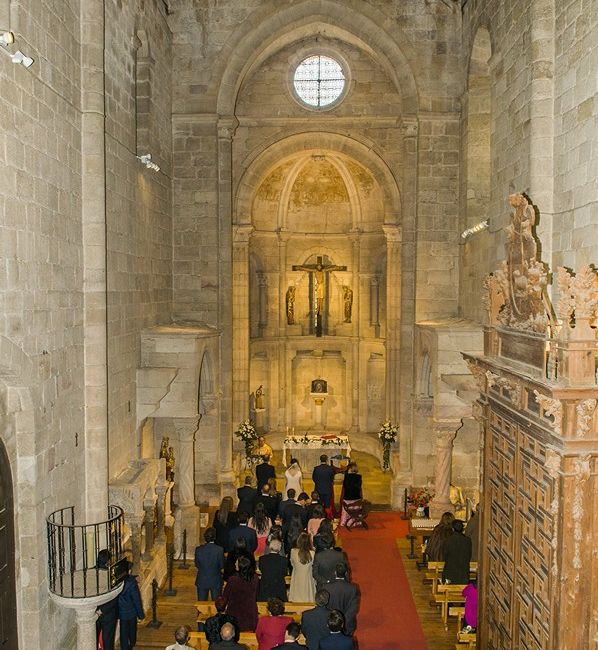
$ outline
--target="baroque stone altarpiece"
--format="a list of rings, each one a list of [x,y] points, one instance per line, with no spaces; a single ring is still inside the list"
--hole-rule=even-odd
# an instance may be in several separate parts
[[[549,271],[539,258],[533,227],[536,219],[535,209],[523,194],[513,194],[509,201],[514,210],[506,230],[506,260],[485,282],[488,323],[485,329],[484,356],[464,355],[481,393],[476,410],[483,438],[483,460],[481,468],[480,603],[479,647],[497,650],[508,648],[559,650],[596,647],[598,635],[598,558],[595,552],[598,526],[597,509],[598,438],[595,323],[598,301],[598,279],[593,269],[586,265],[575,274],[561,267],[557,273],[558,302],[554,311],[547,294]]]

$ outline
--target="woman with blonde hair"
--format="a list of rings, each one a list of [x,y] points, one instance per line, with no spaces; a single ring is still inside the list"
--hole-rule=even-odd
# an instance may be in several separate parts
[[[313,560],[315,555],[309,534],[306,532],[302,532],[297,539],[296,547],[291,549],[290,560],[293,569],[289,592],[289,602],[314,602],[315,592],[315,582],[312,573]]]

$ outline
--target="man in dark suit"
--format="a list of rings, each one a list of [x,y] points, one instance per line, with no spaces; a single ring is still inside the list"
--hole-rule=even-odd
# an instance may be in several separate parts
[[[312,491],[311,496],[311,502],[306,506],[307,516],[308,520],[313,518],[313,511],[316,506],[320,504],[319,494],[315,491]]]
[[[245,485],[237,489],[237,493],[239,501],[237,512],[246,512],[251,515],[253,512],[256,498],[258,493],[256,489],[252,487],[252,477],[248,475],[245,479]]]
[[[278,506],[278,515],[282,518],[284,523],[284,512],[288,506],[296,503],[295,499],[296,493],[295,488],[289,488],[287,491],[287,499],[280,502]]]
[[[443,553],[445,563],[442,575],[443,582],[447,583],[467,585],[469,581],[470,564],[472,552],[472,543],[471,538],[467,537],[463,534],[464,524],[462,520],[454,520],[452,524],[453,532],[444,544]]]
[[[344,472],[328,463],[328,458],[326,454],[320,455],[320,464],[315,467],[312,474],[312,478],[314,483],[314,488],[319,494],[321,504],[327,509],[331,506],[334,492],[333,488],[334,474]]]
[[[300,644],[297,640],[301,632],[301,627],[294,621],[287,625],[285,633],[285,642],[282,644],[274,646],[273,650],[307,650],[307,646]]]
[[[287,600],[287,594],[285,578],[288,568],[288,562],[285,556],[280,555],[281,543],[279,539],[272,539],[267,553],[259,558],[259,567],[261,575],[258,596],[258,601],[266,601],[271,598],[277,598],[284,602]]]
[[[209,650],[248,650],[247,645],[238,643],[234,640],[235,632],[234,626],[230,623],[225,623],[222,627],[220,633],[222,641],[209,644]]]
[[[257,547],[257,536],[255,530],[248,527],[247,523],[249,518],[247,512],[242,512],[238,514],[238,526],[230,530],[228,541],[228,551],[232,551],[238,538],[243,538],[246,542],[246,548],[249,553],[253,555]]]
[[[210,592],[210,599],[214,600],[221,594],[222,586],[222,571],[224,564],[224,551],[221,546],[215,544],[216,534],[216,530],[212,527],[206,529],[204,536],[205,543],[195,548],[195,564],[197,571],[195,582],[198,600],[207,600]]]
[[[326,588],[326,584],[334,580],[336,567],[340,563],[345,563],[346,559],[342,551],[333,548],[334,543],[334,539],[332,535],[328,533],[321,538],[325,549],[315,554],[312,569],[312,574],[316,583],[317,589]]]
[[[351,636],[347,636],[343,634],[344,622],[344,618],[342,614],[339,610],[333,610],[329,613],[328,620],[328,624],[329,634],[320,640],[319,650],[355,650],[355,645]]]
[[[262,456],[262,463],[256,466],[257,490],[259,493],[263,485],[267,483],[270,478],[275,478],[275,469],[269,462],[271,457],[267,456]]]
[[[270,487],[267,483],[262,486],[260,493],[255,500],[255,505],[260,502],[263,503],[266,513],[273,523],[276,519],[278,506],[277,505],[277,499],[272,497],[270,493]]]
[[[99,640],[100,631],[102,633],[103,647],[107,650],[114,650],[116,629],[118,620],[118,596],[102,604],[97,608],[98,617],[96,621],[96,636]],[[103,549],[98,552],[96,564],[98,571],[106,572],[110,570],[111,558],[111,554],[107,549]]]
[[[288,527],[294,515],[299,515],[303,526],[305,528],[307,524],[307,512],[305,506],[308,496],[305,492],[302,492],[297,499],[297,500],[290,503],[285,507],[281,515],[282,519],[283,531]],[[289,492],[293,491],[292,488],[287,491]]]
[[[344,616],[345,622],[345,630],[348,635],[352,635],[355,631],[356,623],[356,616],[359,603],[359,594],[357,586],[348,581],[347,571],[347,567],[345,563],[338,563],[335,569],[335,579],[324,586],[330,595],[328,605],[328,609],[341,611]]]
[[[301,620],[301,625],[303,633],[306,639],[309,650],[319,650],[319,644],[320,640],[329,634],[328,626],[327,624],[329,611],[327,607],[329,599],[329,592],[325,589],[319,589],[315,595],[315,601],[316,607],[312,609],[304,611]]]

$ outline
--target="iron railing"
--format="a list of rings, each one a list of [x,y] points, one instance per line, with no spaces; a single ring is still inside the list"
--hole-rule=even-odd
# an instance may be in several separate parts
[[[53,593],[66,598],[82,598],[96,596],[110,591],[116,587],[126,572],[126,559],[123,554],[122,538],[124,517],[123,510],[117,506],[108,506],[108,517],[106,521],[79,526],[75,522],[75,508],[71,506],[54,512],[47,517],[49,590]],[[97,558],[102,550],[99,562]]]

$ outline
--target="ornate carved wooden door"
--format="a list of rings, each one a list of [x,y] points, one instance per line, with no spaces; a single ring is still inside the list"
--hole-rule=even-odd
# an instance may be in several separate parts
[[[16,603],[15,560],[14,525],[13,498],[10,465],[4,445],[0,439],[0,650],[18,649],[17,628]]]

